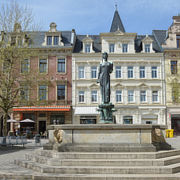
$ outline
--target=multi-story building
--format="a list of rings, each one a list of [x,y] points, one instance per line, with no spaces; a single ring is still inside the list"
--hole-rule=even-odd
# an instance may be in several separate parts
[[[165,69],[166,93],[167,116],[167,124],[169,129],[174,129],[176,135],[180,134],[180,97],[179,99],[180,88],[179,84],[180,82],[180,66],[179,68],[180,59],[180,16],[173,16],[173,22],[171,26],[169,27],[168,31],[164,30],[158,30],[154,31],[154,33],[159,43],[164,50],[165,65]]]
[[[165,89],[164,66],[164,61],[163,54],[161,51],[161,47],[156,40],[153,35],[137,35],[137,33],[126,33],[118,12],[116,9],[113,19],[110,32],[106,33],[100,33],[100,35],[77,35],[76,45],[72,57],[72,102],[74,115],[73,116],[73,123],[98,123],[99,119],[99,115],[97,109],[101,101],[100,90],[99,84],[96,83],[98,72],[98,67],[101,61],[103,52],[107,52],[109,56],[108,60],[113,62],[114,66],[113,72],[111,75],[111,102],[114,104],[117,111],[114,113],[116,121],[116,123],[125,124],[166,124],[165,115],[166,106],[165,105]]]
[[[21,86],[22,86],[21,95],[21,103],[17,105],[17,107],[13,108],[13,114],[15,119],[18,120],[29,119],[34,120],[35,123],[27,124],[29,123],[20,123],[21,131],[23,131],[29,126],[33,126],[32,130],[36,133],[45,133],[47,125],[52,124],[66,124],[71,123],[72,115],[71,109],[72,101],[72,51],[74,46],[75,34],[75,30],[69,31],[57,31],[55,23],[51,23],[49,31],[31,32],[22,32],[21,27],[16,25],[15,32],[10,34],[12,40],[20,45],[22,45],[24,41],[24,37],[29,37],[27,49],[31,52],[31,56],[24,59],[21,64],[19,68],[19,73],[31,73],[33,78],[36,84],[31,87],[27,83],[22,81]]]

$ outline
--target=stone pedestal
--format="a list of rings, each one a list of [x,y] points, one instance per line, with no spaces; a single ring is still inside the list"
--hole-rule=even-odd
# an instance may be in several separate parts
[[[99,105],[99,109],[98,110],[100,113],[100,122],[98,123],[107,124],[111,124],[115,123],[113,120],[113,112],[115,112],[114,105],[111,103],[106,103],[108,104],[103,104]]]
[[[107,124],[96,124],[90,125],[80,124],[78,125],[55,125],[49,126],[49,140],[50,144],[55,144],[53,134],[54,130],[59,129],[63,131],[63,138],[62,143],[55,145],[55,149],[59,151],[85,151],[89,152],[92,151],[98,152],[96,151],[103,152],[119,152],[142,151],[140,152],[147,151],[154,151],[156,150],[152,143],[152,129],[157,128],[164,130],[167,126],[155,125],[129,125]]]

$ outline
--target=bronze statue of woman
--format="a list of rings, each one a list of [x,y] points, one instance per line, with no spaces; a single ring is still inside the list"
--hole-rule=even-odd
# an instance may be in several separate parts
[[[102,54],[102,63],[100,63],[99,70],[98,78],[97,82],[101,83],[100,84],[101,91],[102,103],[104,104],[108,104],[110,101],[110,74],[113,70],[113,64],[112,62],[108,62],[108,55],[106,52]]]

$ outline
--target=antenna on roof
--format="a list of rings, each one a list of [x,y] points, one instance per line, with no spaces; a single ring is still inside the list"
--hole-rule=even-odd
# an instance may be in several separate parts
[[[115,8],[117,12],[117,2],[115,2]]]

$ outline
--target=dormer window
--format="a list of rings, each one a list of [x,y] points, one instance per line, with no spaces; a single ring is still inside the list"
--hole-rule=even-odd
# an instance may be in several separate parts
[[[56,30],[57,25],[55,23],[51,23],[50,26],[50,27],[49,31],[45,33],[45,37],[44,41],[42,45],[45,46],[64,46],[64,43],[62,41],[61,32]]]
[[[109,44],[109,53],[113,53],[114,51],[115,44],[111,44],[113,43]]]
[[[146,53],[150,53],[154,52],[153,49],[153,39],[147,35],[146,36],[142,41],[142,49],[143,47],[142,52]]]
[[[150,44],[145,44],[145,51],[146,53],[150,53]]]
[[[47,45],[52,45],[52,36],[47,36]]]
[[[177,48],[180,48],[180,36],[176,36],[177,44]]]
[[[85,44],[85,51],[86,53],[90,53],[90,44]]]
[[[58,45],[59,43],[59,36],[54,36],[54,45]]]
[[[92,38],[87,35],[82,41],[83,43],[83,48],[82,52],[86,53],[90,53],[94,52],[93,49],[93,42]]]
[[[127,53],[128,51],[128,44],[122,44],[122,51],[123,53]]]

